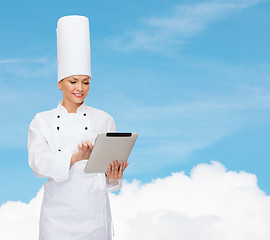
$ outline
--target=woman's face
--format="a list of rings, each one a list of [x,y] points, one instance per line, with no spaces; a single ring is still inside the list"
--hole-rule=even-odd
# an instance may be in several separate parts
[[[86,75],[73,75],[68,77],[67,77],[62,80],[58,82],[58,87],[61,91],[62,89],[63,96],[63,100],[66,101],[77,104],[82,103],[88,94],[90,86],[90,77]]]

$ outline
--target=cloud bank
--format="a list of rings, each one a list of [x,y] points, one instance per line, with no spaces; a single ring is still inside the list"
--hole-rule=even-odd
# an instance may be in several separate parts
[[[235,11],[239,11],[245,8],[258,4],[261,0],[213,0],[211,1],[201,1],[189,4],[182,4],[175,6],[167,16],[145,18],[141,20],[142,23],[140,28],[125,32],[122,36],[110,37],[110,44],[107,46],[112,46],[113,50],[124,51],[145,51],[159,52],[165,55],[171,54],[175,51],[175,47],[180,48],[178,47],[186,43],[189,38],[200,33],[212,23],[227,16],[229,14]]]
[[[202,240],[268,240],[270,235],[270,197],[258,188],[256,175],[244,172],[227,171],[223,165],[217,162],[209,164],[200,164],[193,168],[189,176],[179,171],[163,179],[156,179],[149,183],[143,184],[136,180],[125,184],[118,196],[110,192],[111,205],[116,235],[115,240],[131,240],[136,239],[147,240],[151,239],[160,240],[168,239]],[[26,240],[37,240],[39,212],[43,192],[42,188],[28,204],[20,202],[7,202],[0,207],[0,238],[7,240],[19,239]]]

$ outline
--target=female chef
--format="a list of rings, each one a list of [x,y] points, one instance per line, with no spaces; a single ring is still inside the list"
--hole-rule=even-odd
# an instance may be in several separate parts
[[[122,187],[121,178],[126,167],[121,161],[119,171],[117,160],[109,165],[107,174],[99,173],[85,173],[84,169],[91,152],[97,134],[116,131],[114,120],[108,113],[86,105],[84,101],[88,94],[91,79],[90,58],[90,47],[89,24],[88,18],[82,16],[73,15],[60,18],[57,24],[57,47],[58,69],[58,87],[62,92],[63,98],[54,109],[36,114],[29,127],[28,142],[28,156],[29,164],[36,176],[49,178],[44,185],[44,192],[40,215],[39,228],[39,240],[110,240],[112,224],[111,214],[107,189],[118,190]]]

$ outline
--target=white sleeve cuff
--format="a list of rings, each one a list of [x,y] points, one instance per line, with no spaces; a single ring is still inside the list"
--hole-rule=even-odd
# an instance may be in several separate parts
[[[109,191],[117,191],[121,189],[122,187],[122,180],[120,179],[112,179],[108,177],[106,177],[106,186]]]
[[[53,161],[53,173],[52,178],[57,182],[63,182],[69,179],[70,168],[70,164],[72,155],[72,152],[68,152],[61,150],[55,153]]]

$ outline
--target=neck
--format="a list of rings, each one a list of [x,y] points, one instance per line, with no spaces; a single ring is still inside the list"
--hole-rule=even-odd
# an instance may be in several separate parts
[[[74,102],[65,101],[65,98],[62,103],[63,106],[67,109],[68,113],[76,113],[78,108],[83,104],[83,102],[81,103],[72,103]]]

